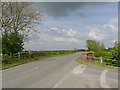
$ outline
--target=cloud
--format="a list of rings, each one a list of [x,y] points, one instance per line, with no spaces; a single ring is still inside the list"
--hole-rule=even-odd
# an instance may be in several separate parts
[[[91,31],[89,31],[91,32],[87,35],[91,38],[96,40],[100,40],[99,41],[104,39],[104,36],[102,34],[101,35],[99,31],[95,30]]]
[[[77,39],[72,37],[73,38],[69,38],[59,37],[54,37],[53,40],[59,42],[65,42],[76,43],[80,41],[78,40]]]
[[[118,27],[115,26],[111,24],[105,24],[104,26],[104,30],[108,30],[112,32],[118,32]]]
[[[105,24],[103,25],[95,25],[86,27],[90,30],[90,31],[88,35],[92,38],[96,40],[104,40],[106,38],[112,37],[112,35],[114,39],[114,34],[117,34],[118,31],[117,26],[116,26],[109,24]]]
[[[87,28],[89,31],[88,35],[90,39],[96,40],[101,42],[105,43],[106,47],[110,47],[113,46],[114,42],[117,41],[118,41],[118,28],[116,24],[115,25],[116,22],[112,23],[113,24],[110,23],[102,25],[97,25],[87,26]]]
[[[108,38],[112,36],[111,33],[114,34],[117,34],[118,31],[117,26],[116,26],[109,24],[106,24],[102,25],[97,25],[89,26],[86,28],[90,30],[89,34],[88,34],[90,38],[101,41],[101,40],[105,40],[103,39]],[[113,35],[113,36],[114,36],[115,35]]]
[[[115,41],[118,40],[118,30],[117,26],[118,27],[116,22],[118,21],[114,18],[114,19],[109,20],[109,22],[102,25],[102,24],[85,25],[84,28],[80,28],[72,29],[70,26],[70,29],[65,29],[63,26],[63,28],[55,26],[47,28],[42,29],[39,27],[38,26],[38,30],[40,30],[40,33],[31,33],[29,42],[26,42],[25,47],[27,49],[29,48],[33,50],[54,49],[67,49],[82,48],[86,48],[86,40],[94,40],[99,41],[105,44],[106,48],[111,47],[113,46]]]
[[[60,42],[66,41],[65,40],[65,38],[61,37],[54,37],[53,40]]]
[[[67,36],[71,36],[71,37],[77,34],[77,32],[71,29],[68,31],[67,32]]]
[[[81,47],[79,48],[84,48],[85,46],[85,40],[86,38],[87,36],[88,38],[87,33],[83,33],[79,31],[71,29],[59,29],[56,27],[52,27],[49,29],[40,29],[40,32],[42,33],[38,34],[32,33],[29,42],[26,42],[25,44],[25,48],[27,49],[29,48],[33,50],[37,50],[48,49],[72,49],[77,48]],[[86,36],[85,38],[85,34]]]
[[[117,26],[117,29],[119,25],[118,24],[118,19],[120,18],[117,17],[110,20],[110,22],[111,25]]]
[[[52,27],[51,30],[56,31],[58,31],[58,28],[54,27]]]
[[[68,39],[69,42],[73,42],[78,43],[80,41],[78,40],[77,39],[72,37],[73,38]]]
[[[57,18],[65,16],[71,15],[71,13],[77,10],[79,10],[86,6],[99,6],[97,5],[111,4],[107,2],[38,2],[40,3],[36,2],[38,3],[33,3],[36,5],[33,5],[41,9],[44,9],[44,12],[47,13],[48,16],[51,16]],[[81,12],[79,16],[84,17],[84,16]]]
[[[79,16],[83,18],[84,18],[88,17],[86,15],[82,13],[78,13]]]

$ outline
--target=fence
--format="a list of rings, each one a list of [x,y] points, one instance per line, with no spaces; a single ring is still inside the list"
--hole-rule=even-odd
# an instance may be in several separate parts
[[[7,54],[0,54],[0,58],[2,56],[10,56],[14,58],[20,58],[18,59],[22,58],[31,57],[36,55],[43,56],[45,54],[42,52],[34,52],[30,51],[26,51],[24,52],[20,52],[12,54],[13,53]]]
[[[14,61],[23,59],[28,58],[32,58],[38,56],[36,57],[44,56],[44,53],[42,52],[34,52],[30,51],[26,51],[24,52],[20,52],[12,54],[13,53],[7,54],[0,54],[0,57],[2,57],[2,62],[7,64],[8,63],[14,62]]]
[[[82,56],[81,54],[80,59],[82,60],[94,62],[98,62],[99,63],[113,66],[120,67],[120,60],[109,59],[100,57],[88,56]]]

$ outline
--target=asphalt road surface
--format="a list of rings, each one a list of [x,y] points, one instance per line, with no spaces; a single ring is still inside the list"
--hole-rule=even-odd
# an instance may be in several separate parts
[[[118,88],[118,71],[95,66],[83,65],[76,62],[75,59],[79,58],[79,57],[81,53],[77,53],[75,54],[66,56],[58,57],[54,57],[43,59],[18,66],[8,69],[2,71],[2,87],[5,88]]]

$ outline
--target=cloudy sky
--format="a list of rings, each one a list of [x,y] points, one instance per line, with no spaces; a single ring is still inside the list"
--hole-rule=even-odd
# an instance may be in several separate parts
[[[114,43],[114,42],[118,40],[118,3],[116,2],[107,3],[97,2],[72,2],[38,2],[33,4],[34,7],[39,9],[40,10],[44,10],[44,14],[42,18],[42,24],[44,25],[37,25],[36,28],[41,33],[36,33],[32,32],[29,37],[29,39],[25,44],[25,49],[30,50],[42,50],[61,49],[67,49],[82,48],[86,48],[86,40],[95,40],[105,44],[105,46],[106,48],[111,47],[113,47]]]

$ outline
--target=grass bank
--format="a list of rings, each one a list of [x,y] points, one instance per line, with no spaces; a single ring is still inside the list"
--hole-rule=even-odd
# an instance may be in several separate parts
[[[30,62],[38,60],[45,58],[48,58],[46,57],[39,57],[38,56],[31,58],[19,59],[17,58],[15,59],[11,62],[7,64],[3,63],[2,64],[2,69],[6,69],[16,66]]]
[[[120,68],[111,66],[109,65],[104,64],[106,63],[101,64],[100,62],[93,61],[89,61],[78,59],[75,60],[75,61],[81,64],[90,65],[98,66],[103,67],[104,67],[116,70],[120,70]]]
[[[39,56],[41,55],[35,55],[31,57],[23,58],[20,59],[16,58],[10,58],[11,59],[9,63],[4,63],[3,61],[2,65],[2,69],[6,69],[16,66],[30,62],[43,59],[46,58],[53,57],[64,56],[71,55],[78,52],[79,51],[44,51],[44,55]],[[43,52],[41,51],[33,51],[36,52]],[[7,60],[8,59],[9,59],[8,57]],[[8,60],[8,61],[9,61],[10,60]]]

